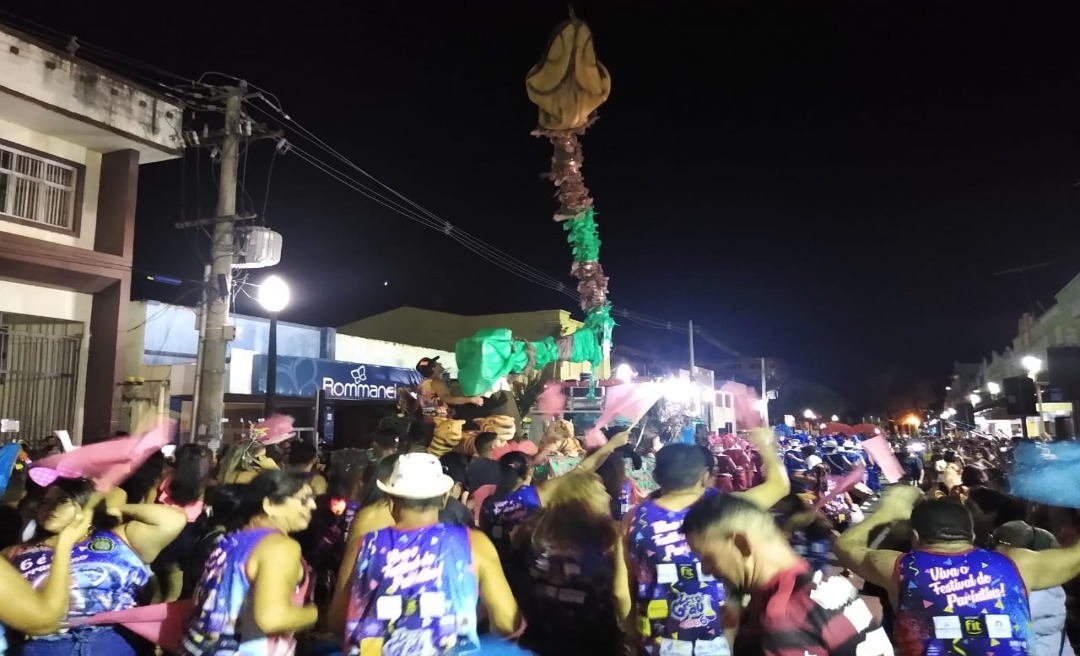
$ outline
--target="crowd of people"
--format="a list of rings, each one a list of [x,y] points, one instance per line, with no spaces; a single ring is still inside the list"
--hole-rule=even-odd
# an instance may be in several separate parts
[[[892,438],[900,479],[892,486],[856,436],[799,435],[758,429],[743,437],[712,435],[693,443],[669,443],[648,455],[636,450],[625,427],[608,429],[604,446],[589,451],[559,422],[537,446],[511,433],[467,424],[446,444],[382,428],[368,450],[342,449],[322,454],[300,439],[246,439],[217,454],[196,443],[152,454],[113,490],[58,467],[51,480],[29,475],[35,465],[12,472],[0,515],[1,576],[7,653],[37,656],[266,654],[423,655],[518,652],[561,656],[635,653],[653,656],[962,654],[1071,654],[1071,583],[1080,573],[1080,520],[1074,510],[1032,505],[1007,494],[1011,444],[966,437]],[[645,457],[656,486],[647,492],[629,476]],[[570,458],[569,473],[551,475],[550,458]]]

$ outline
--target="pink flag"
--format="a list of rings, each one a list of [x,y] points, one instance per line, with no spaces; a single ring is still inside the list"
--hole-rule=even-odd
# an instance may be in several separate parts
[[[861,444],[864,450],[881,469],[883,474],[890,483],[896,483],[904,476],[904,472],[890,445],[883,435],[878,435],[870,439],[864,440]]]
[[[53,455],[32,463],[31,479],[46,486],[58,477],[85,477],[94,480],[98,491],[104,493],[116,487],[148,459],[154,453],[170,442],[176,422],[171,420],[161,422],[155,427],[141,435],[95,443],[70,452]],[[35,468],[42,470],[34,475]]]
[[[73,625],[88,624],[92,625],[109,624],[120,624],[134,633],[171,653],[179,646],[192,610],[192,600],[182,600],[174,602],[163,603],[123,610],[102,613],[75,621]]]
[[[835,487],[827,494],[818,499],[812,508],[812,512],[817,512],[830,501],[839,496],[845,493],[856,485],[862,482],[865,469],[864,465],[860,465],[836,482]]]
[[[606,388],[604,407],[594,428],[587,431],[585,438],[586,446],[591,448],[602,445],[605,441],[600,429],[612,424],[636,425],[663,394],[664,388],[662,384],[654,382],[624,383]]]

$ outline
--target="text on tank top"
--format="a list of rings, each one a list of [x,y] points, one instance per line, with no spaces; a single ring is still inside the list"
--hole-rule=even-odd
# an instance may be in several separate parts
[[[477,606],[479,599],[479,584],[472,558],[469,528],[436,523],[427,527],[406,531],[388,528],[366,535],[359,554],[353,578],[345,632],[345,654],[356,656],[374,654],[383,656],[446,655],[466,653],[478,649]]]
[[[725,596],[723,585],[719,581],[703,572],[698,558],[690,549],[680,529],[689,507],[676,511],[664,509],[649,499],[636,507],[629,529],[631,561],[638,583],[639,630],[644,646],[652,653],[690,653],[711,656],[728,654],[728,647],[722,626],[721,609]],[[715,489],[708,488],[703,496],[719,494]]]
[[[96,531],[76,545],[71,555],[71,581],[67,619],[84,618],[105,612],[130,609],[136,607],[139,590],[150,580],[150,569],[122,539],[111,531]],[[28,545],[17,549],[10,560],[23,577],[36,589],[41,589],[51,569],[53,548],[39,545]]]
[[[991,654],[998,656],[1022,656],[1034,653],[1035,646],[1025,584],[1011,559],[997,552],[975,549],[969,552],[948,554],[914,551],[899,557],[896,571],[899,599],[895,624],[895,636],[899,654],[929,656]]]
[[[611,500],[611,505],[612,515],[615,520],[621,521],[631,509],[633,504],[633,488],[630,481],[624,481],[621,488],[620,493],[617,498]]]
[[[253,551],[264,538],[278,531],[266,528],[239,531],[222,536],[208,558],[193,596],[194,609],[181,644],[180,652],[193,656],[228,656],[236,654],[268,656],[292,655],[295,651],[296,641],[292,634],[267,636],[258,629],[251,614],[251,582],[246,573],[246,565]],[[293,602],[299,604],[306,598],[309,576],[307,565],[301,560],[303,576],[294,593]]]
[[[525,485],[499,499],[490,496],[483,502],[480,519],[481,529],[489,536],[501,552],[509,548],[510,536],[513,530],[541,507],[541,503],[537,491],[533,486]]]

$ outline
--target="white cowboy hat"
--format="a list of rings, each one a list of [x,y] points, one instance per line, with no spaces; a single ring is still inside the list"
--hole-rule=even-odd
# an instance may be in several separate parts
[[[447,493],[455,485],[454,480],[444,473],[441,462],[431,454],[423,453],[407,453],[398,458],[386,483],[380,480],[376,480],[378,488],[390,496],[411,499],[429,499],[439,497]]]

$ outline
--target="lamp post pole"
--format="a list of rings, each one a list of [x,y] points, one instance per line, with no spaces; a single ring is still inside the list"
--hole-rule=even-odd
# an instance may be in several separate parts
[[[288,304],[290,297],[290,290],[285,281],[276,276],[270,276],[259,286],[257,300],[267,312],[269,317],[269,330],[268,339],[266,385],[264,400],[264,418],[268,418],[276,412],[277,350],[277,322],[279,313]]]
[[[278,312],[269,312],[269,326],[267,364],[267,372],[265,398],[264,418],[270,418],[276,411],[277,347],[277,328]]]

